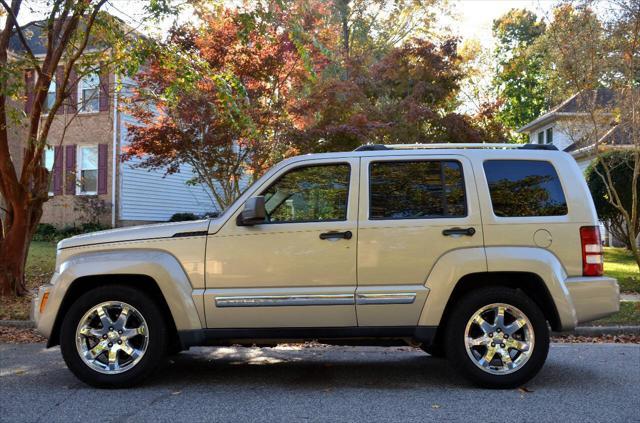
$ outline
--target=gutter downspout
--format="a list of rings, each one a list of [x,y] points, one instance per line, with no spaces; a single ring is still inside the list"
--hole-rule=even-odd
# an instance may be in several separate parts
[[[112,193],[111,210],[112,216],[111,223],[113,229],[116,225],[116,199],[117,173],[116,175],[118,158],[117,149],[117,142],[118,136],[117,132],[118,128],[118,120],[119,116],[118,111],[118,94],[117,90],[118,80],[117,72],[114,76],[114,87],[113,91],[114,95],[113,108],[113,137],[112,170],[112,185],[111,189]]]

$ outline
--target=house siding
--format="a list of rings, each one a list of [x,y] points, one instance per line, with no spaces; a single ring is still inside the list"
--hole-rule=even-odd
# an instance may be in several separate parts
[[[156,222],[169,220],[172,214],[186,212],[200,215],[219,210],[203,185],[187,185],[186,182],[193,177],[193,170],[188,165],[180,166],[180,172],[165,176],[163,171],[152,171],[132,167],[141,162],[141,159],[134,159],[122,164],[121,197],[119,216],[122,224],[126,221]]]
[[[546,133],[547,129],[552,128],[553,132],[553,145],[557,147],[559,150],[563,150],[573,144],[573,142],[570,129],[568,128],[560,122],[554,121],[553,123],[548,125],[537,128],[529,133],[529,142],[534,144],[538,144],[538,133],[541,132],[545,133],[545,141],[546,139]]]
[[[193,213],[199,215],[220,210],[204,185],[187,185],[187,181],[194,177],[194,171],[190,165],[182,165],[179,172],[167,176],[163,170],[150,170],[134,167],[143,160],[139,158],[133,158],[128,161],[120,164],[118,220],[117,225],[122,226],[144,222],[160,222],[169,220],[174,213]],[[136,123],[135,119],[125,113],[121,113],[119,134],[121,150],[127,147],[127,127]],[[133,81],[127,78],[123,81],[128,89],[134,85]],[[129,94],[124,92],[124,96]]]

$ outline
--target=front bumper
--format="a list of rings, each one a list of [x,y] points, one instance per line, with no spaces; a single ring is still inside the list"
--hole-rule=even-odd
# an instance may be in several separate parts
[[[35,323],[37,330],[44,336],[48,338],[51,334],[56,314],[59,304],[53,304],[53,284],[45,284],[47,285],[40,286],[36,297],[31,301],[31,318]],[[42,308],[42,302],[45,296],[46,293],[48,297],[46,304]]]
[[[565,284],[568,290],[575,310],[576,318],[578,324],[603,318],[618,312],[620,300],[618,283],[616,279],[603,276],[601,277],[573,277],[565,279]]]

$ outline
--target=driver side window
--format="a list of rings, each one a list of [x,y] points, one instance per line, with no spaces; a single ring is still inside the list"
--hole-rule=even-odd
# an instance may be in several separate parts
[[[346,164],[331,164],[300,167],[289,171],[260,194],[265,196],[265,204],[268,223],[292,223],[346,220],[350,172],[350,166]]]

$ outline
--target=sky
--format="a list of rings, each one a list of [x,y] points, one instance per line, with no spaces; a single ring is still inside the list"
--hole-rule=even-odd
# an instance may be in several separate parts
[[[462,39],[474,38],[480,41],[482,45],[488,48],[492,47],[494,43],[492,35],[492,24],[494,20],[513,8],[525,8],[534,12],[539,16],[548,16],[553,6],[558,2],[551,0],[518,0],[514,1],[502,0],[460,0],[458,1],[450,0],[457,17],[454,21],[449,23],[454,33],[462,37]]]

